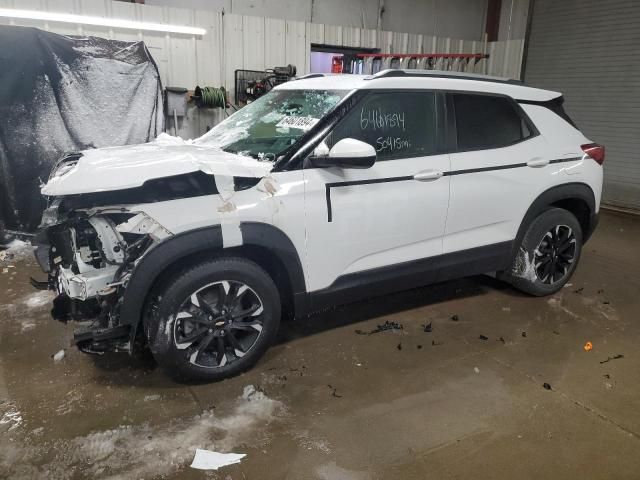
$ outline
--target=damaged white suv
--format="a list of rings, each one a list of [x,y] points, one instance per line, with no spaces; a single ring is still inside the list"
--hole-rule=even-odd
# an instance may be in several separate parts
[[[369,77],[311,75],[279,86],[191,143],[165,135],[145,145],[90,150],[62,157],[42,191],[49,202],[43,217],[36,256],[50,278],[38,285],[58,291],[52,312],[57,319],[94,320],[75,334],[76,343],[84,352],[128,351],[147,345],[160,365],[175,377],[214,381],[239,373],[254,364],[274,340],[282,315],[297,316],[325,307],[462,276],[491,272],[531,295],[545,295],[558,291],[574,272],[583,246],[596,225],[601,193],[604,148],[586,139],[565,114],[560,93],[531,88],[512,81],[439,72],[388,70]]]

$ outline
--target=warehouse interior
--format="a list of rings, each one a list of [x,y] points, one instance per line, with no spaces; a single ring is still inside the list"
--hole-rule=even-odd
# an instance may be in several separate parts
[[[513,478],[637,478],[640,467],[639,313],[640,265],[640,86],[640,5],[626,0],[185,0],[0,0],[0,478],[372,479]],[[207,192],[208,171],[182,170],[183,160],[202,163],[198,139],[215,137],[218,125],[299,82],[352,78],[374,79],[389,70],[509,87],[516,83],[561,94],[561,115],[602,151],[602,191],[596,229],[582,248],[579,265],[560,289],[544,297],[523,293],[507,283],[496,267],[488,274],[454,275],[428,285],[350,298],[298,315],[284,311],[271,346],[256,364],[220,381],[182,381],[167,374],[152,345],[101,350],[97,334],[88,348],[78,340],[78,327],[94,325],[58,298],[66,295],[37,256],[42,229],[53,224],[50,193],[62,183],[60,170],[116,162],[110,177],[81,176],[68,198],[107,198],[112,182],[121,182],[123,193],[113,204],[162,204],[157,198],[125,202],[143,171],[170,200],[185,189]],[[176,220],[203,208],[223,217],[219,224],[222,249],[238,247],[231,239],[244,212],[229,200],[254,188],[274,198],[313,183],[304,176],[282,188],[267,171],[270,153],[232,167],[229,152],[220,167],[232,182],[211,187],[224,203],[200,208],[192,202],[171,211]],[[317,191],[324,223],[315,224],[302,204],[280,202],[272,217],[287,209],[299,213],[295,227],[305,246],[315,245],[327,258],[348,247],[323,243],[322,230],[340,224],[340,206],[367,209],[334,186],[380,181],[338,176]],[[365,247],[387,223],[361,221],[355,213],[350,234]],[[172,233],[149,215],[146,223],[127,223],[128,236],[143,228],[159,244]],[[155,169],[189,177],[187,187],[165,183]],[[129,276],[108,285],[110,292],[139,285]],[[280,290],[292,290],[291,282],[265,268]],[[326,120],[298,115],[313,133]],[[153,289],[178,276],[179,270],[165,270]],[[117,169],[121,151],[139,170]],[[516,202],[507,190],[496,194],[500,204]],[[394,199],[366,197],[381,210]],[[263,233],[286,252],[289,240]],[[267,250],[254,249],[249,259],[259,264]],[[418,209],[410,224],[432,219]],[[311,262],[304,254],[281,263]],[[452,212],[453,200],[432,207]],[[90,216],[109,209],[91,203]],[[155,289],[136,294],[147,302]],[[556,155],[572,161],[572,152],[559,151]],[[192,268],[209,261],[200,253]],[[467,203],[484,204],[475,192]],[[65,253],[48,253],[55,264]],[[404,115],[383,121],[404,123]],[[71,308],[66,318],[55,312]]]

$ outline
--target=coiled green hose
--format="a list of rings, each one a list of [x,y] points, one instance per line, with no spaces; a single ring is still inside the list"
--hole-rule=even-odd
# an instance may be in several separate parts
[[[197,86],[194,93],[199,107],[218,108],[226,108],[226,91],[224,87],[207,87],[209,86],[201,87]]]

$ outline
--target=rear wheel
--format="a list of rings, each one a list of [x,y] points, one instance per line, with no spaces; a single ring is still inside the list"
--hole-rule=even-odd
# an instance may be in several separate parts
[[[533,221],[526,231],[507,278],[514,287],[526,293],[537,296],[551,295],[561,289],[574,272],[580,257],[583,240],[582,229],[576,217],[569,211],[558,208],[553,208],[544,212]]]
[[[179,379],[206,381],[217,381],[237,374],[253,366],[272,343],[277,333],[280,317],[280,301],[278,292],[270,276],[256,264],[241,258],[220,258],[189,269],[168,282],[158,294],[152,312],[145,321],[148,342],[155,359],[167,373]]]

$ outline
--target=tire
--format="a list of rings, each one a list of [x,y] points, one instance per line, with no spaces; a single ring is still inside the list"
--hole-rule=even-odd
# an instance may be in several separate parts
[[[279,293],[271,277],[255,263],[242,258],[232,257],[221,257],[185,270],[172,279],[165,281],[160,290],[154,293],[153,305],[145,316],[145,331],[150,349],[156,361],[167,374],[178,380],[207,382],[220,380],[234,376],[252,367],[261,357],[273,342],[278,330],[281,314]]]
[[[510,271],[506,274],[506,278],[516,289],[534,296],[544,296],[558,292],[570,278],[575,270],[579,260],[583,243],[583,233],[579,222],[571,212],[558,208],[551,208],[538,216],[529,226],[515,255]]]

